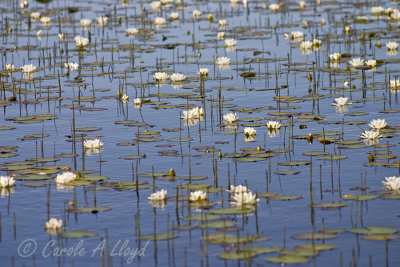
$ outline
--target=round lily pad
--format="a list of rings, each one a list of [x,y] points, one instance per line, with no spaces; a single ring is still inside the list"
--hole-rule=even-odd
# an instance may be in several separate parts
[[[70,208],[67,210],[68,212],[79,213],[97,213],[101,211],[104,211],[111,210],[111,207],[101,206],[97,206],[99,207],[86,207],[74,208]]]
[[[60,235],[61,237],[66,238],[74,238],[79,239],[77,238],[93,237],[98,235],[100,233],[94,232],[96,231],[84,230],[73,230],[71,231],[65,232],[61,232]]]

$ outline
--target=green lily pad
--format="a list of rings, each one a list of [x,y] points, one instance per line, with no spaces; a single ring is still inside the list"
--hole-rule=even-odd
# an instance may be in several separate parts
[[[186,184],[174,186],[175,189],[178,188],[186,190],[201,190],[201,189],[205,190],[210,187],[211,187],[211,184],[204,183],[200,183],[198,184]]]
[[[369,234],[367,235],[363,235],[362,238],[366,240],[383,241],[385,241],[395,239],[399,239],[400,237],[400,235],[382,234]]]
[[[375,199],[377,197],[374,195],[347,195],[349,196],[344,196],[343,199],[348,200],[352,200],[363,201]]]
[[[124,155],[126,156],[121,156],[118,158],[122,159],[131,160],[144,158],[147,156],[145,155]]]
[[[178,237],[178,235],[174,233],[175,234],[169,233],[155,233],[153,234],[143,235],[139,236],[139,240],[169,240],[174,239]]]
[[[71,231],[65,232],[61,232],[60,235],[61,237],[66,238],[76,238],[76,239],[88,237],[93,237],[98,235],[100,234],[94,231],[84,230],[73,230]]]
[[[301,263],[305,263],[309,262],[309,258],[303,256],[293,255],[283,255],[279,257],[270,257],[266,259],[267,261],[275,263],[286,264],[292,264],[290,263],[296,264]]]
[[[48,180],[52,178],[52,176],[50,175],[46,175],[32,174],[28,174],[30,175],[16,176],[13,178],[16,180]]]
[[[237,162],[257,162],[261,161],[266,160],[266,158],[254,157],[245,157],[243,158],[235,158],[234,161]]]
[[[336,238],[337,236],[336,234],[330,233],[303,233],[299,234],[296,234],[292,236],[292,238],[297,239],[315,240],[322,239],[329,239]]]
[[[338,160],[345,159],[348,157],[344,155],[326,155],[328,156],[323,156],[316,158],[319,160]]]
[[[85,127],[81,128],[76,128],[75,130],[79,132],[90,132],[97,131],[103,129],[100,127]]]
[[[347,206],[345,203],[333,202],[322,202],[318,203],[314,203],[313,202],[312,207],[317,208],[322,208],[326,209],[333,208],[339,208]]]
[[[326,155],[330,154],[328,152],[318,151],[305,151],[307,152],[303,152],[302,154],[308,156],[315,156]]]
[[[300,173],[300,171],[296,170],[279,170],[274,172],[277,174],[282,175],[294,175]]]
[[[307,249],[320,251],[333,250],[337,248],[337,246],[328,244],[301,244],[296,246],[296,249]]]
[[[199,227],[204,228],[227,228],[232,227],[236,225],[234,222],[230,221],[214,221],[210,222],[206,221],[206,222],[200,225],[199,226]]]
[[[185,217],[184,220],[189,221],[201,221],[216,220],[222,218],[220,215],[212,214],[203,214],[198,215],[194,215]]]
[[[279,162],[278,164],[282,166],[293,166],[308,165],[312,162],[309,161],[292,161],[288,162]]]
[[[283,201],[290,200],[295,200],[300,199],[303,197],[299,195],[278,195],[274,196],[268,197],[269,200],[285,200]]]
[[[107,176],[101,175],[87,174],[83,176],[80,179],[87,181],[100,181],[109,179],[109,177]]]
[[[255,211],[255,209],[254,208],[244,207],[243,208],[239,207],[230,207],[226,208],[221,208],[212,210],[209,212],[213,214],[226,215],[242,214],[251,213]]]
[[[79,213],[97,213],[101,211],[104,211],[111,210],[111,207],[101,206],[97,206],[99,207],[86,207],[74,208],[70,208],[67,210],[68,212]]]

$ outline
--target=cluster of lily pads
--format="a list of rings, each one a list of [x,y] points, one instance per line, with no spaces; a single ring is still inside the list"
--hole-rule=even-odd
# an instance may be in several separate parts
[[[79,194],[93,191],[96,199],[101,203],[104,191],[136,191],[137,203],[143,198],[162,210],[153,209],[154,218],[169,218],[171,211],[188,223],[172,227],[166,223],[168,233],[138,234],[138,240],[171,240],[186,230],[202,229],[200,241],[224,246],[218,257],[225,260],[249,259],[265,253],[281,253],[276,257],[268,257],[268,261],[278,263],[305,263],[323,251],[336,249],[335,245],[315,243],[315,240],[334,238],[343,231],[322,229],[293,235],[292,239],[313,240],[308,244],[301,244],[290,250],[279,246],[252,246],[269,238],[259,234],[258,216],[265,217],[270,201],[304,199],[304,170],[310,165],[310,203],[304,204],[311,209],[339,209],[346,206],[345,201],[369,201],[375,199],[400,199],[400,177],[396,176],[400,162],[395,160],[397,156],[390,148],[397,145],[399,127],[397,95],[400,91],[397,66],[398,42],[396,33],[400,12],[396,8],[361,4],[371,12],[371,19],[363,12],[343,18],[336,7],[342,3],[319,1],[288,2],[284,1],[266,2],[232,0],[219,3],[190,1],[168,0],[138,2],[123,0],[116,3],[104,3],[104,9],[95,8],[79,10],[80,19],[73,17],[82,3],[69,3],[67,7],[52,10],[35,8],[31,1],[24,0],[4,23],[3,31],[4,39],[2,73],[1,105],[4,109],[5,123],[14,123],[23,128],[35,123],[43,124],[42,134],[27,134],[18,140],[22,146],[32,148],[30,140],[46,145],[45,120],[70,122],[71,130],[54,136],[66,136],[61,147],[72,144],[72,152],[55,155],[53,159],[39,156],[36,142],[36,159],[2,163],[0,170],[7,175],[0,177],[1,195],[12,200],[16,186],[45,188],[53,186],[61,192]],[[366,184],[356,188],[361,194],[343,194],[340,172],[386,167],[384,175],[377,171],[373,175],[384,190],[375,190],[368,194]],[[349,231],[368,240],[392,240],[398,238],[397,228],[353,225]],[[65,237],[76,237],[76,232],[65,232],[66,222],[60,216],[47,218],[45,228],[50,234]],[[370,122],[363,120],[346,120],[350,117],[367,116],[369,112],[356,112],[371,103],[382,104],[383,108]],[[111,209],[103,206],[79,207],[71,200],[64,212],[97,212]],[[151,166],[162,170],[166,164],[179,164],[190,173],[186,176],[177,176],[172,168],[169,172],[148,171]],[[312,181],[315,162],[319,162],[321,203],[314,201],[316,183]],[[113,144],[108,136],[95,135],[87,136],[84,132],[101,131],[101,127],[75,128],[75,124],[97,123],[104,127],[104,134],[113,136]],[[339,201],[321,201],[329,172],[324,169],[329,167],[331,175],[331,189],[327,190]],[[367,162],[359,166],[345,162],[362,159],[359,152],[345,153],[369,148]],[[0,158],[17,157],[17,147],[0,147]],[[75,168],[48,164],[65,158],[75,158]],[[388,29],[378,28],[383,34],[372,32],[365,26],[371,23],[385,23]],[[84,169],[95,164],[84,158],[95,154],[100,157],[95,171]],[[123,176],[132,171],[133,180],[115,181],[119,175]],[[115,149],[129,151],[129,155],[115,156]],[[117,161],[118,167],[129,160],[124,169],[109,167]],[[116,176],[109,179],[100,172],[105,170]],[[248,220],[256,221],[257,235],[251,226]],[[1,126],[0,130],[14,130],[16,126]],[[95,111],[100,113],[95,119],[86,113]],[[152,178],[152,186],[138,178]],[[214,185],[197,181],[210,180],[212,172]],[[343,3],[344,7],[358,8],[357,4]],[[20,47],[21,36],[30,43]],[[346,186],[355,182],[351,177],[346,177]],[[303,192],[291,196],[286,190]],[[247,172],[251,178],[241,185]],[[240,219],[244,222],[240,227],[233,222]],[[49,114],[35,114],[38,108]],[[94,232],[79,232],[85,235],[94,236]],[[321,18],[314,17],[314,11],[322,14]],[[188,214],[177,214],[181,207]],[[192,168],[202,173],[193,176]],[[24,53],[28,56],[22,59],[18,53]],[[237,136],[243,134],[245,138],[238,141]],[[146,202],[144,212],[151,210]],[[267,189],[261,189],[265,179]],[[253,26],[254,15],[259,18]],[[90,176],[91,171],[101,174]],[[112,104],[117,103],[117,113]],[[82,154],[78,155],[81,142]]]

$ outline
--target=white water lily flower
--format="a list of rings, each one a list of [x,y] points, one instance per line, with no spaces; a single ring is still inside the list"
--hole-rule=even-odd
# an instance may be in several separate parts
[[[12,177],[8,176],[0,176],[0,187],[11,187],[15,185],[15,181]]]
[[[300,49],[305,49],[303,50],[311,49],[313,45],[313,43],[309,41],[302,41],[299,45]]]
[[[394,9],[392,13],[390,14],[390,18],[394,20],[400,20],[400,11],[398,9]]]
[[[364,131],[360,137],[364,139],[373,140],[377,139],[381,137],[382,137],[379,133],[379,131]]]
[[[15,68],[16,67],[12,64],[8,64],[5,66],[5,70],[8,72],[13,72]]]
[[[182,119],[186,119],[187,120],[200,118],[204,113],[204,109],[200,107],[195,107],[195,108],[188,110],[184,110],[183,112],[183,116],[181,116]]]
[[[254,128],[250,127],[245,127],[244,132],[245,136],[252,136],[256,135],[256,130]]]
[[[63,40],[64,38],[64,34],[63,33],[59,33],[58,36],[59,40]]]
[[[170,79],[173,83],[176,82],[180,82],[186,79],[186,76],[183,74],[179,73],[175,73],[171,75]]]
[[[20,7],[21,8],[28,8],[29,5],[28,0],[23,0],[22,2],[21,0]]]
[[[306,7],[306,2],[305,1],[301,1],[300,3],[299,1],[299,8],[301,9],[305,9]]]
[[[369,125],[372,129],[380,131],[378,130],[385,128],[387,125],[387,121],[386,123],[385,119],[376,119],[375,121],[375,119],[371,121]]]
[[[62,174],[58,174],[55,179],[55,182],[58,183],[65,184],[63,183],[68,183],[75,180],[76,178],[76,174],[72,172],[63,172]]]
[[[392,191],[396,190],[400,190],[400,177],[397,177],[393,176],[391,177],[385,177],[386,181],[382,181],[382,183],[387,189]]]
[[[346,80],[343,84],[343,86],[347,88],[348,86],[349,88],[349,82],[347,81]]]
[[[302,27],[307,27],[308,26],[308,22],[305,20],[303,20],[301,24],[302,24]]]
[[[207,193],[202,191],[194,191],[196,192],[191,192],[190,194],[189,201],[193,202],[198,201],[203,201],[207,199]]]
[[[239,185],[238,186],[230,185],[230,190],[226,190],[229,192],[236,194],[248,192],[248,190],[247,186]]]
[[[380,14],[385,12],[385,11],[384,7],[380,6],[374,6],[376,7],[371,7],[370,12],[373,14]]]
[[[377,63],[377,61],[375,60],[369,60],[365,61],[365,64],[369,67],[376,67]]]
[[[179,19],[179,13],[177,12],[171,12],[169,15],[170,19],[175,20]]]
[[[393,8],[389,8],[385,9],[385,14],[389,16],[390,16],[393,11],[394,11]]]
[[[83,28],[89,28],[92,22],[92,20],[88,19],[81,19],[80,22],[80,26]]]
[[[293,31],[295,32],[291,32],[290,37],[292,40],[297,41],[301,41],[303,39],[304,35],[304,33],[299,31]]]
[[[154,20],[154,24],[157,25],[164,25],[165,23],[165,19],[162,17],[156,17]]]
[[[346,26],[345,29],[345,33],[348,34],[349,34],[349,33],[351,29],[351,27],[350,26]]]
[[[31,73],[35,71],[37,67],[32,64],[28,64],[30,65],[25,65],[21,67],[22,72],[25,73]]]
[[[329,55],[329,60],[332,61],[339,61],[341,57],[341,54],[339,53],[334,53]]]
[[[218,57],[216,61],[216,64],[219,65],[226,65],[230,64],[230,58],[226,57]]]
[[[278,11],[280,7],[279,4],[274,3],[269,5],[269,10],[272,12],[277,12]]]
[[[225,115],[224,114],[223,119],[224,119],[226,123],[235,123],[238,119],[237,115],[235,114],[237,113],[229,113]]]
[[[121,100],[125,103],[129,101],[129,96],[125,94],[121,97]]]
[[[277,121],[268,121],[267,124],[267,128],[270,129],[280,129],[281,127],[281,123]]]
[[[259,200],[256,195],[251,192],[242,192],[240,193],[234,194],[233,198],[234,202],[231,202],[231,204],[236,205],[256,205]]]
[[[198,75],[201,77],[208,77],[209,69],[207,68],[200,68],[198,72]]]
[[[90,140],[91,139],[86,139],[84,142],[84,147],[87,149],[97,149],[103,147],[103,143],[98,139]]]
[[[167,80],[169,78],[167,74],[168,73],[162,72],[157,72],[153,74],[153,78],[158,81]]]
[[[43,25],[50,25],[51,21],[51,19],[52,18],[48,17],[44,16],[46,17],[42,17],[41,16],[40,21]]]
[[[231,47],[236,46],[237,42],[236,40],[232,38],[233,39],[226,39],[224,43],[226,45],[224,46]]]
[[[388,50],[386,54],[386,55],[391,56],[396,56],[399,52],[398,53],[397,49],[393,50]]]
[[[363,59],[359,58],[353,58],[350,62],[349,60],[349,64],[353,67],[360,67],[364,65],[365,63],[365,61]]]
[[[163,189],[161,190],[151,194],[148,198],[148,200],[156,201],[165,200],[167,196],[167,190]]]
[[[192,14],[193,16],[193,18],[197,19],[201,17],[202,13],[201,11],[197,10],[193,10]]]
[[[322,43],[322,41],[318,39],[314,39],[313,42],[313,46],[316,47],[320,47]]]
[[[30,15],[32,21],[35,21],[39,19],[41,15],[41,13],[39,12],[32,12]]]
[[[70,62],[66,62],[65,64],[64,62],[64,66],[66,69],[73,70],[77,70],[79,66],[79,64],[77,63]]]
[[[52,230],[56,230],[61,228],[63,223],[62,219],[57,220],[56,218],[50,218],[50,220],[45,223],[45,229]]]
[[[97,17],[96,20],[97,24],[101,27],[105,26],[106,24],[107,26],[108,21],[108,17]]]
[[[224,33],[226,32],[218,32],[217,37],[219,40],[223,40],[224,39],[226,34]]]
[[[136,34],[140,31],[136,28],[127,28],[125,31],[125,32],[127,36],[131,36]]]
[[[386,48],[387,46],[388,50],[396,50],[398,48],[399,44],[397,42],[391,41],[387,43],[386,44]]]
[[[89,39],[84,37],[79,36],[75,36],[74,38],[75,42],[77,48],[82,48],[88,45],[89,41]]]
[[[395,89],[400,89],[400,80],[394,79],[396,80],[390,80],[390,88]]]
[[[219,23],[219,27],[221,28],[225,28],[227,25],[227,21],[225,20],[219,20],[218,23]]]
[[[154,1],[150,3],[150,6],[152,10],[156,11],[160,10],[161,6],[161,2],[159,1]]]
[[[337,106],[343,106],[347,104],[351,104],[352,103],[348,103],[348,97],[338,97],[340,98],[335,98],[336,103],[332,103],[332,105]]]
[[[134,105],[141,105],[142,103],[142,99],[140,98],[135,98],[133,101]]]

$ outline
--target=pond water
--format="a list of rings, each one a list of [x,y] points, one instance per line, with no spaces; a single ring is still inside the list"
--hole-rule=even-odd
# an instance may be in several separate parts
[[[157,266],[272,265],[296,263],[300,266],[396,266],[400,263],[399,217],[400,185],[399,137],[400,123],[398,50],[400,14],[397,1],[380,1],[379,6],[367,1],[205,1],[190,0],[150,1],[117,0],[80,1],[31,0],[27,1],[1,1],[1,61],[0,176],[13,176],[15,185],[0,187],[0,256],[3,266],[55,266],[88,265],[124,266],[128,265]],[[149,201],[150,194],[167,189],[166,200]],[[103,143],[101,148],[86,149],[84,141],[98,139]],[[76,176],[74,181],[61,183],[60,174],[72,171]],[[62,221],[62,226],[51,229],[45,225],[52,217]],[[247,190],[241,193],[229,192],[231,184],[247,186]],[[208,194],[204,200],[194,200],[195,190]],[[250,192],[257,195],[255,200],[242,204],[239,200],[250,196]],[[170,79],[158,80],[153,77],[163,71]],[[78,45],[77,35],[87,39],[88,44]],[[257,133],[245,135],[245,127],[254,128]],[[394,177],[387,187],[382,183],[386,177]],[[276,128],[267,128],[271,121],[279,122]],[[236,117],[230,123],[228,113],[235,113]],[[208,75],[197,73],[204,68],[208,69]],[[181,82],[177,73],[185,74]]]

